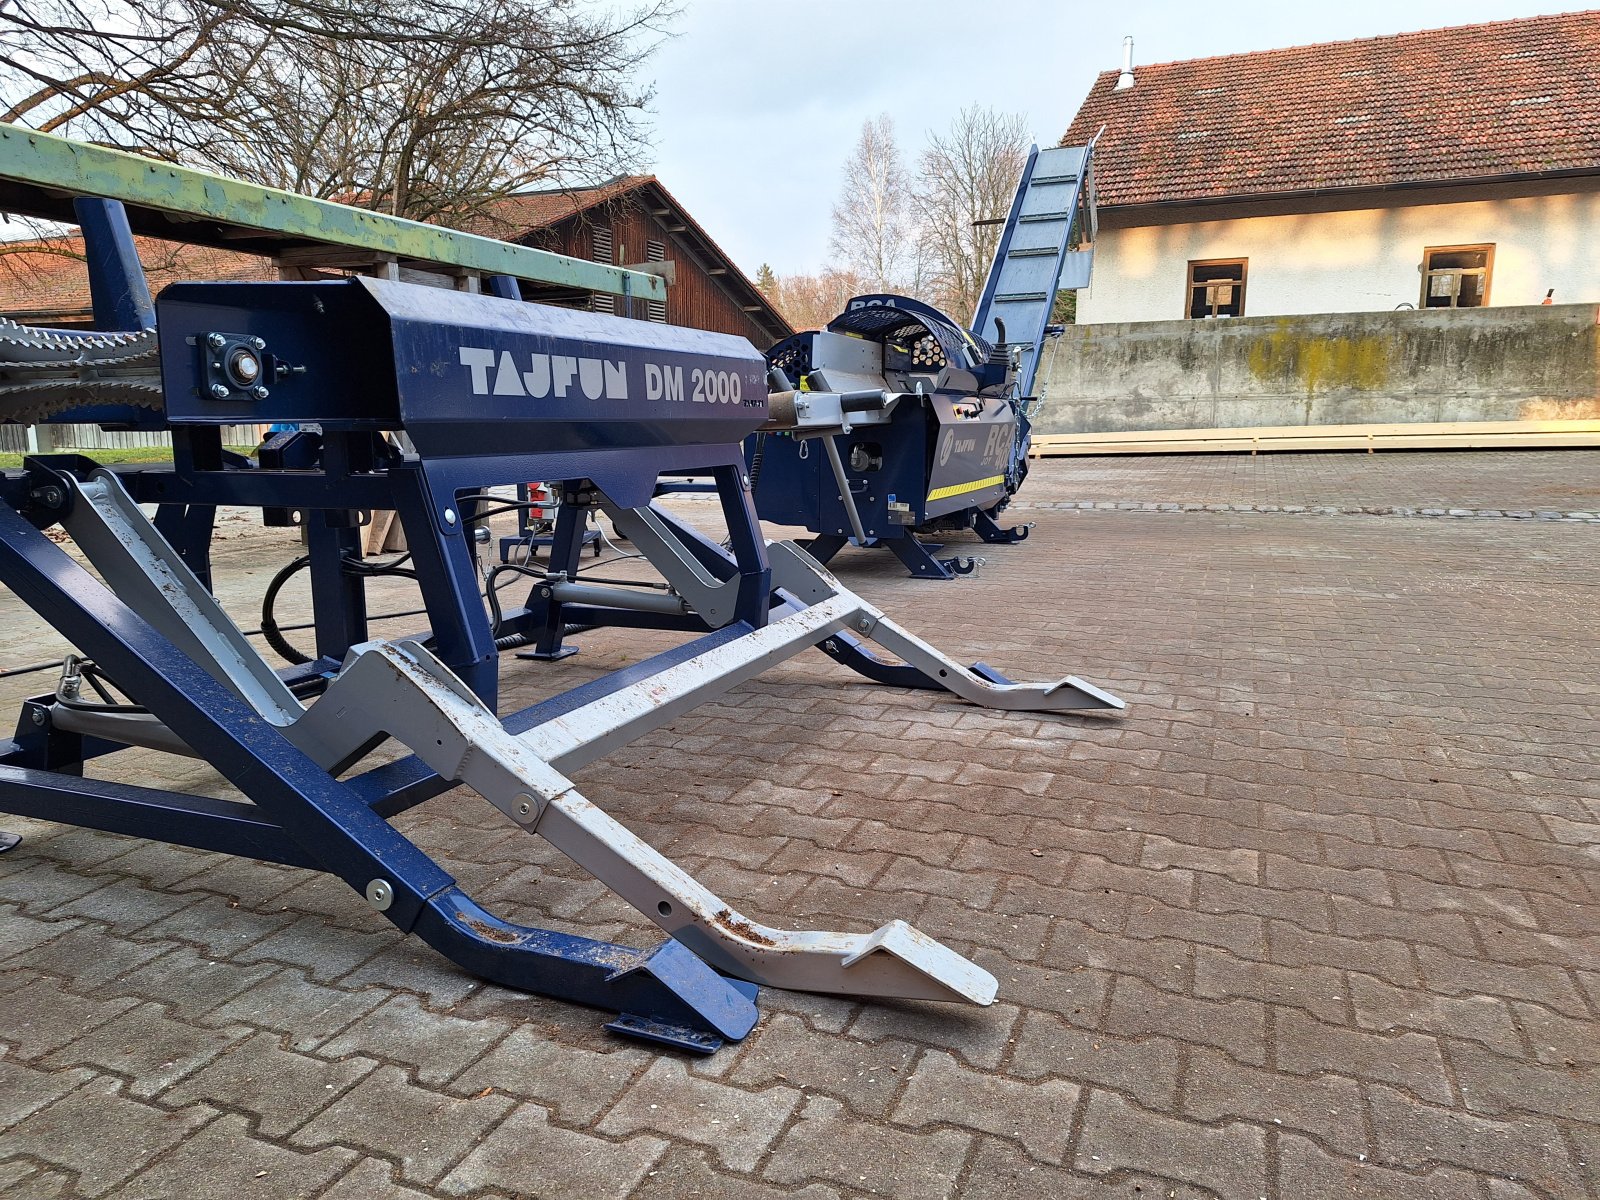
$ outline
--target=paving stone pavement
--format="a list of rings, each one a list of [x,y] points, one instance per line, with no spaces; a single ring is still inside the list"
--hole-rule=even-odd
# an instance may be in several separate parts
[[[1123,716],[1008,716],[854,682],[820,656],[793,661],[580,773],[584,791],[740,907],[782,923],[863,929],[897,915],[973,957],[1000,978],[1000,1000],[988,1010],[764,992],[762,1024],[743,1044],[694,1060],[611,1039],[600,1014],[479,983],[389,927],[342,884],[305,872],[6,817],[25,842],[0,858],[0,1195],[20,1197],[754,1197],[976,1197],[1511,1200],[1600,1197],[1600,926],[1595,848],[1600,836],[1600,530],[1585,522],[1212,512],[1203,519],[1154,520],[1139,511],[1037,507],[1026,545],[984,548],[984,574],[941,584],[905,579],[886,555],[847,550],[835,562],[843,579],[947,649],[1034,678],[1074,672],[1128,699]],[[1488,508],[1539,504],[1586,512],[1600,455],[1328,455],[1039,462],[1025,497],[1041,506],[1071,500]],[[512,831],[485,802],[455,791],[396,822],[509,919],[647,945],[652,929],[543,843]],[[637,659],[663,640],[618,630],[584,636],[583,653],[558,665],[504,662],[509,701],[522,704]],[[241,621],[293,541],[235,522],[219,548],[219,592]],[[140,752],[92,772],[230,795],[204,766]],[[0,594],[0,668],[51,657],[60,642]],[[0,681],[5,704],[42,688],[43,675]],[[410,607],[402,584],[382,584],[377,603]],[[1121,492],[1089,488],[1121,471]]]

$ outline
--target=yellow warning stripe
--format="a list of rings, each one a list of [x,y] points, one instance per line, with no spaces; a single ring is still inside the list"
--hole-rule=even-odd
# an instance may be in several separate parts
[[[1004,475],[998,475],[974,481],[937,488],[928,494],[927,501],[930,502],[983,489],[1004,483]]]

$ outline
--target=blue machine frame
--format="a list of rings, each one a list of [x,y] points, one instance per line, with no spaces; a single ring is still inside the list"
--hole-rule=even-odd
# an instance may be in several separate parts
[[[83,778],[83,763],[141,743],[66,725],[58,691],[25,702],[12,739],[0,742],[0,810],[329,872],[341,878],[389,919],[473,973],[512,987],[615,1011],[614,1031],[704,1053],[745,1035],[756,1021],[756,985],[707,965],[717,946],[660,920],[674,935],[648,951],[503,922],[473,902],[446,871],[389,824],[389,818],[457,786],[423,751],[341,779],[298,738],[265,715],[103,569],[104,584],[45,535],[50,526],[84,520],[90,488],[157,507],[151,537],[172,553],[167,575],[209,588],[209,548],[216,507],[241,504],[307,530],[316,644],[312,661],[275,673],[298,697],[331,690],[370,647],[360,531],[364,512],[396,511],[427,612],[426,638],[443,700],[494,714],[500,652],[518,645],[545,659],[568,653],[568,630],[597,625],[675,630],[696,636],[674,650],[499,719],[496,733],[526,735],[734,649],[831,602],[844,619],[818,626],[813,643],[839,662],[887,686],[950,689],[964,675],[969,700],[1038,709],[1121,708],[1121,702],[1073,678],[1047,688],[1015,685],[982,663],[967,669],[929,653],[867,605],[845,606],[825,573],[805,573],[778,587],[747,484],[741,441],[769,418],[764,359],[739,338],[517,302],[502,298],[368,279],[335,282],[173,285],[151,307],[126,220],[115,202],[86,199],[80,206],[101,330],[159,330],[159,386],[130,406],[63,409],[74,420],[131,421],[171,429],[173,462],[106,469],[78,454],[38,454],[0,476],[0,582],[38,612],[181,744],[198,749],[252,804]],[[606,603],[603,590],[576,584],[589,508],[633,512],[690,573],[729,597],[720,609]],[[492,626],[480,595],[472,528],[495,486],[548,479],[563,490],[546,577]],[[648,504],[662,478],[709,474],[715,482],[729,537],[721,546]],[[316,426],[274,434],[253,460],[225,451],[220,429],[243,420]],[[954,991],[981,1004],[993,999],[993,979],[935,943],[935,967],[969,982]],[[847,948],[843,966],[871,954],[905,957],[904,927],[894,922]],[[867,637],[897,636],[898,663],[869,652]],[[86,394],[134,387],[90,374]],[[404,453],[385,434],[403,429],[416,449]],[[743,937],[758,948],[773,942],[757,930]]]

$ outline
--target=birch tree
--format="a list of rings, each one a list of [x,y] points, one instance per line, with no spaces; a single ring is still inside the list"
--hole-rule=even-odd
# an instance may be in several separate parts
[[[832,211],[831,249],[846,270],[859,275],[868,290],[893,291],[907,283],[907,274],[912,262],[913,241],[909,207],[911,182],[898,147],[891,118],[885,113],[864,122],[855,148],[846,164],[843,189]]]

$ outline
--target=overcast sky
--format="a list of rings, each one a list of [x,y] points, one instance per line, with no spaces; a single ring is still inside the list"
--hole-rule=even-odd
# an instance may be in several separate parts
[[[676,34],[650,62],[657,92],[653,108],[655,174],[749,275],[765,260],[781,273],[816,270],[827,261],[830,208],[840,188],[842,166],[866,118],[889,112],[908,160],[913,159],[930,129],[943,129],[960,108],[975,103],[1024,114],[1035,141],[1044,146],[1058,141],[1098,72],[1120,66],[1121,39],[1133,35],[1135,65],[1161,62],[1584,9],[1594,5],[1517,0],[1347,0],[1315,7],[1290,0],[1239,0],[1207,5],[1188,0],[1138,0],[1090,5],[1053,0],[915,0],[889,4],[870,0],[685,0]]]

